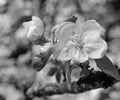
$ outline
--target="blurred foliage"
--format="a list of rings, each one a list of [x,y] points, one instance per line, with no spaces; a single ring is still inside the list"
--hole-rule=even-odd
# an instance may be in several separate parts
[[[35,52],[39,53],[39,47],[35,47],[30,44],[26,37],[22,24],[23,22],[31,20],[31,16],[39,16],[44,22],[46,27],[45,34],[49,37],[51,37],[50,29],[56,24],[61,22],[65,20],[69,17],[73,15],[79,17],[81,23],[82,21],[89,19],[94,19],[98,21],[106,30],[105,34],[105,38],[108,43],[109,47],[107,54],[114,64],[120,69],[120,18],[120,0],[0,0],[0,100],[67,100],[65,99],[74,100],[90,100],[88,99],[95,100],[120,100],[120,95],[119,97],[120,89],[120,83],[114,85],[111,89],[107,90],[102,89],[98,89],[90,91],[80,94],[73,95],[71,94],[57,95],[49,97],[37,98],[37,97],[30,99],[26,94],[26,89],[33,85],[37,86],[40,85],[44,85],[48,83],[60,82],[65,80],[60,76],[60,74],[64,75],[64,72],[62,72],[63,64],[59,62],[54,61],[52,56],[45,68],[40,71],[42,72],[37,72],[32,68],[31,61],[31,57],[34,51]],[[80,70],[76,69],[73,72],[72,79],[75,80],[79,78]]]

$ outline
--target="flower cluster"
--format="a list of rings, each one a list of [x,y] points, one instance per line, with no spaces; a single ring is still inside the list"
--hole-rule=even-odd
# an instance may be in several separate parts
[[[81,24],[76,18],[76,22],[75,23],[68,20],[64,22],[53,27],[52,32],[53,32],[55,36],[54,36],[53,40],[57,42],[53,43],[54,47],[53,54],[56,59],[61,60],[67,61],[70,60],[76,61],[82,63],[90,59],[97,59],[101,58],[105,55],[107,48],[107,43],[102,39],[101,35],[105,34],[104,33],[104,29],[100,26],[99,22],[98,24],[95,20],[90,20],[86,21],[83,23]],[[25,29],[26,29],[27,37],[33,44],[36,44],[38,40],[39,42],[40,37],[43,37],[44,29],[44,25],[41,19],[38,18],[34,16],[32,17],[32,21],[24,23]]]
[[[37,17],[33,16],[32,19],[33,20],[29,22],[25,22],[24,24],[27,36],[27,37],[33,45],[40,45],[41,47],[40,54],[39,54],[36,56],[38,60],[37,64],[36,64],[36,60],[34,65],[38,65],[39,66],[36,66],[41,68],[36,68],[41,70],[45,65],[51,54],[53,54],[54,58],[61,61],[69,62],[70,61],[69,66],[71,65],[70,64],[81,64],[82,71],[84,71],[80,73],[87,73],[85,76],[89,75],[88,72],[89,74],[88,66],[90,66],[91,61],[94,61],[94,64],[92,65],[96,65],[91,67],[91,68],[103,70],[102,71],[105,73],[117,79],[118,80],[120,80],[120,76],[118,70],[112,63],[106,55],[105,56],[108,47],[107,44],[103,38],[105,30],[103,28],[97,21],[93,20],[88,20],[82,23],[81,24],[78,18],[73,16],[73,17],[69,19],[64,22],[53,27],[51,31],[53,34],[53,36],[52,41],[47,41],[46,38],[47,38],[44,34],[44,25],[42,21],[42,20]],[[70,79],[71,71],[71,67],[67,67],[69,70],[67,74],[68,82]]]

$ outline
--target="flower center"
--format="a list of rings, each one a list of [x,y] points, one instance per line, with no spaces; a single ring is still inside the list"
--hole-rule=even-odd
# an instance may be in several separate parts
[[[79,48],[82,49],[83,49],[83,47],[84,43],[80,43],[82,44],[79,44]]]
[[[77,47],[80,47],[78,48],[83,49],[83,47],[85,43],[84,43],[81,41],[77,41],[77,45],[76,43]]]
[[[84,43],[82,41],[78,36],[75,41],[76,41],[77,48],[78,46],[80,49],[84,49],[83,48]]]
[[[83,47],[85,43],[84,44],[78,34],[73,34],[72,37],[72,41],[75,45],[75,47],[82,49],[83,49]]]

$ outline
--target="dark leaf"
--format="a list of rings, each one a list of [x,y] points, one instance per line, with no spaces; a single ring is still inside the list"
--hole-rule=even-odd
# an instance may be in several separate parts
[[[42,70],[45,66],[49,58],[49,57],[44,58],[40,57],[33,57],[32,62],[33,68],[37,71],[38,71]]]
[[[98,67],[105,73],[117,79],[118,80],[120,80],[120,75],[118,74],[118,70],[109,59],[107,56],[104,56],[104,57],[100,59],[96,59],[95,61]]]
[[[76,23],[77,19],[77,17],[73,16],[72,17],[64,21],[69,21],[75,23]]]
[[[48,72],[47,74],[48,76],[52,76],[56,73],[57,69],[56,67],[52,67]]]
[[[109,87],[115,83],[116,82],[115,78],[114,78],[110,76],[109,76],[103,72],[96,71],[96,72],[91,73],[93,72],[91,72],[89,76],[85,77],[87,76],[83,77],[81,77],[77,82],[78,85],[83,83],[86,84],[90,84],[88,85],[92,84],[94,86],[96,86],[98,84],[105,88]]]
[[[38,71],[42,70],[45,66],[46,65],[49,58],[52,53],[52,52],[53,51],[49,50],[46,52],[40,53],[40,55],[34,55],[32,60],[33,68]]]
[[[35,56],[32,60],[32,64],[33,68],[37,71],[39,71],[45,66],[41,66],[41,62],[42,64],[41,59],[42,58],[36,57]]]
[[[56,78],[57,82],[59,82],[60,84],[61,76],[60,71],[56,73]]]

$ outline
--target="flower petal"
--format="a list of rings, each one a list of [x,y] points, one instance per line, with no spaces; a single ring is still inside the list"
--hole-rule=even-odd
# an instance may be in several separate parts
[[[88,60],[88,55],[85,50],[81,49],[79,49],[79,53],[78,62],[83,63]]]
[[[71,60],[71,58],[69,54],[69,50],[66,48],[65,48],[59,53],[58,58],[58,60],[66,61]]]
[[[42,35],[44,32],[44,26],[43,21],[39,18],[35,16],[32,16],[32,20],[37,28],[38,33],[40,33]]]
[[[95,58],[93,59],[102,58],[104,56],[107,50],[107,43],[98,35],[92,35],[90,34],[87,36],[86,37],[84,40],[84,48],[83,46],[84,49],[87,53],[90,58]],[[93,32],[92,34],[94,34]]]
[[[58,41],[55,45],[55,49],[53,53],[54,56],[57,60],[58,56],[62,50],[66,45],[68,41],[69,41],[72,34],[75,33],[76,29],[75,31],[76,26],[75,28],[76,25],[74,23],[70,22],[65,22],[61,24],[54,27],[55,31],[56,38],[55,36],[56,39],[57,37]]]
[[[27,38],[33,43],[38,40],[40,36],[39,35],[36,27],[35,26],[31,26],[28,32],[27,37]]]
[[[71,60],[83,63],[84,62],[88,60],[88,56],[87,56],[86,52],[81,49],[75,47],[69,48],[71,47],[63,49],[61,53],[59,54],[58,58],[59,60],[63,60],[68,61],[66,60]]]
[[[56,30],[55,35],[56,33],[56,39],[57,37],[59,41],[64,44],[69,40],[70,40],[70,36],[74,33],[76,32],[76,24],[75,24],[71,22],[65,22],[61,24],[60,24]]]
[[[106,31],[103,29],[103,27],[101,27],[101,25],[97,22],[95,20],[89,20],[85,22],[82,25],[79,25],[80,28],[78,30],[77,32],[80,35],[81,39],[84,39],[87,35],[91,34],[92,32],[94,32],[94,34],[99,34],[100,36],[103,36],[104,35],[104,31]],[[93,35],[93,34],[92,35]]]
[[[61,42],[57,42],[54,46],[53,56],[57,59],[58,59],[59,54],[63,51],[61,50],[65,51],[63,50],[66,46],[68,50],[69,48],[73,47],[74,43],[73,45],[73,42],[69,41],[68,42],[67,44],[62,44]],[[65,50],[66,50],[66,49],[65,48]]]
[[[23,25],[25,28],[25,33],[27,34],[31,26],[35,26],[34,25],[33,21],[28,21],[30,22],[24,22]]]
[[[54,56],[57,60],[60,53],[64,47],[59,41],[58,44],[57,42],[54,46],[53,56]]]

